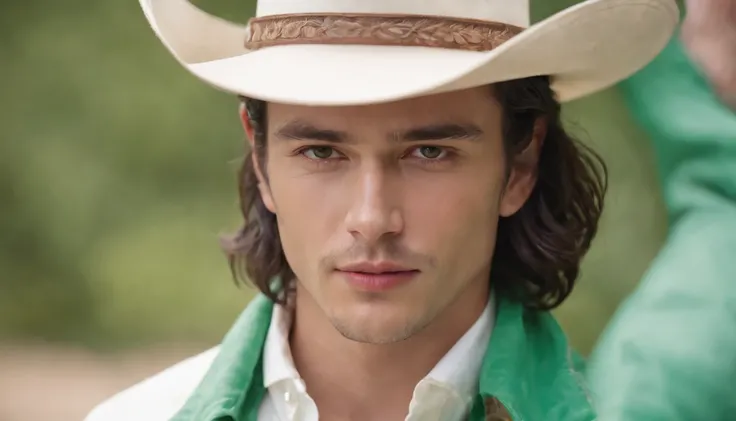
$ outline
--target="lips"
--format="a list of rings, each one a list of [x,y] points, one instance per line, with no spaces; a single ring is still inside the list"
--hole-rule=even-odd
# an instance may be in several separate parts
[[[356,272],[372,274],[392,273],[399,272],[406,272],[414,270],[414,269],[398,264],[391,262],[360,262],[342,266],[337,269],[346,272]]]
[[[373,292],[377,292],[384,291],[395,288],[410,281],[420,273],[421,271],[391,262],[361,262],[342,266],[338,268],[338,272],[350,285],[359,290]]]

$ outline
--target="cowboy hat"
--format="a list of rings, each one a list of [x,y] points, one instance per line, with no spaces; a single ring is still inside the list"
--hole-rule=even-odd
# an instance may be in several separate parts
[[[679,20],[679,12],[674,0],[587,0],[530,26],[529,0],[259,0],[255,17],[246,26],[232,23],[206,13],[185,0],[140,0],[143,11],[155,33],[178,61],[195,76],[218,89],[239,95],[275,102],[309,105],[356,105],[391,101],[539,75],[551,75],[552,87],[560,101],[568,101],[608,87],[636,72],[657,55],[672,35]]]

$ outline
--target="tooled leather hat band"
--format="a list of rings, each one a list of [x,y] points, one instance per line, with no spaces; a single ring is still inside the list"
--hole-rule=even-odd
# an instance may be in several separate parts
[[[490,51],[521,32],[523,28],[503,23],[470,19],[420,15],[337,14],[286,14],[253,18],[249,22],[250,33],[244,45],[249,51],[271,46],[297,44],[336,44],[402,46],[413,46],[458,49],[472,51]]]

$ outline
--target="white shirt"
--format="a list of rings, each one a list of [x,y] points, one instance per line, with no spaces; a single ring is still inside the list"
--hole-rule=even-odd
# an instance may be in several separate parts
[[[416,386],[410,403],[405,421],[460,421],[467,416],[477,390],[478,378],[484,356],[494,323],[493,299],[491,298],[483,312],[474,324],[438,363]],[[279,305],[275,306],[264,349],[264,385],[268,391],[262,402],[259,412],[259,421],[318,421],[319,413],[314,401],[308,394],[304,383],[295,367],[289,345],[289,333],[291,322],[291,312]]]

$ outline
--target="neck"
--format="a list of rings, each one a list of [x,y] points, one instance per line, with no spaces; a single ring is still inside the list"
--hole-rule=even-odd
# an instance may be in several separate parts
[[[428,326],[408,339],[390,344],[370,344],[353,341],[344,337],[334,328],[321,309],[308,293],[297,286],[296,309],[290,343],[295,364],[319,410],[321,420],[345,419],[358,420],[403,420],[408,410],[415,386],[439,361],[477,320],[484,310],[489,294],[487,276],[472,284]]]

